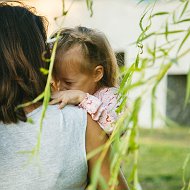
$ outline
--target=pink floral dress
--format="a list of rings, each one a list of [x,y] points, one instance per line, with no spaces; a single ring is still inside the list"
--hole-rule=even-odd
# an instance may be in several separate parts
[[[111,125],[117,119],[117,115],[116,110],[119,105],[118,100],[117,88],[113,87],[104,87],[99,90],[92,95],[91,95],[87,93],[86,97],[85,98],[78,106],[84,109],[91,115],[92,119],[98,122],[100,126],[107,134],[111,134],[115,126]]]

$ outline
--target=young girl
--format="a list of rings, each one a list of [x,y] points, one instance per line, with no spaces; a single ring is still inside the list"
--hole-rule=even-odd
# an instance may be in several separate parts
[[[117,118],[116,110],[119,105],[117,91],[117,64],[115,55],[105,35],[98,31],[84,27],[80,27],[63,29],[61,33],[57,48],[55,60],[54,70],[53,72],[54,86],[57,91],[53,92],[51,104],[60,103],[59,107],[61,108],[68,104],[74,104],[86,110],[91,116],[93,120],[98,121],[99,125],[104,129],[107,134],[111,134],[113,130],[113,126],[112,124]]]

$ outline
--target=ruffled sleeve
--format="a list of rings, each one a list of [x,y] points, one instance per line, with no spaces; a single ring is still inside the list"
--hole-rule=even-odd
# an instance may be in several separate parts
[[[107,134],[111,134],[114,128],[114,124],[113,126],[112,124],[115,120],[116,122],[117,116],[116,110],[119,105],[118,100],[117,88],[111,87],[113,88],[105,88],[101,89],[98,91],[93,95],[91,95],[87,93],[85,98],[78,106],[84,109],[91,115],[92,119],[98,122],[101,128],[103,128]]]

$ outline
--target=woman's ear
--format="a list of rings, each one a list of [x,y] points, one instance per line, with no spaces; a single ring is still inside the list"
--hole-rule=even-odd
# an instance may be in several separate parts
[[[95,67],[93,74],[94,78],[94,82],[99,82],[102,78],[104,74],[104,70],[103,66],[99,65]]]

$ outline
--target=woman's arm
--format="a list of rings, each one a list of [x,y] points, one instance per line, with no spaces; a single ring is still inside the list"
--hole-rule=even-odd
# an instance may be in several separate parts
[[[91,152],[91,151],[96,149],[106,143],[108,139],[107,135],[105,133],[99,126],[96,122],[92,120],[92,119],[88,114],[88,119],[86,135],[86,149],[87,153]],[[101,174],[104,178],[107,183],[109,182],[110,176],[110,165],[111,163],[109,159],[109,150],[108,152],[105,156],[104,161],[103,159],[101,170]],[[89,179],[91,179],[92,173],[93,173],[93,169],[101,153],[100,151],[100,153],[90,159],[88,162]],[[122,174],[120,173],[118,177],[119,184],[118,185],[115,189],[116,190],[127,190],[129,189],[125,180]],[[98,190],[101,190],[101,188],[102,187],[98,186]]]

